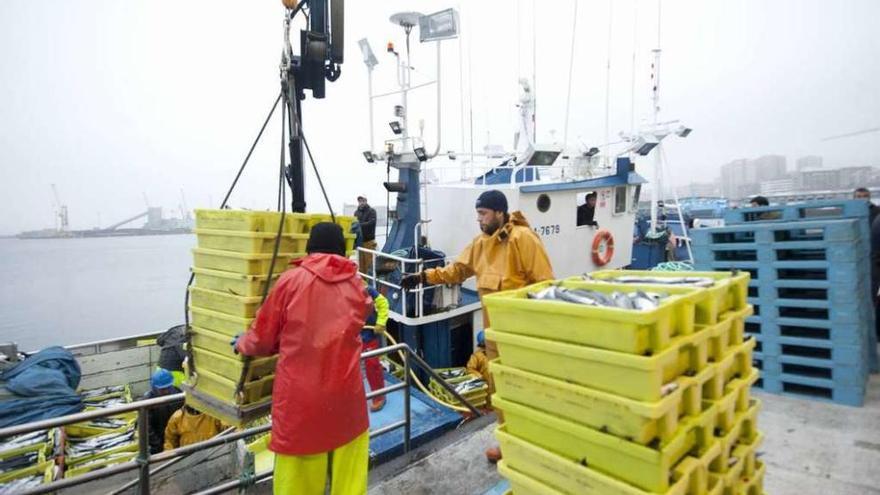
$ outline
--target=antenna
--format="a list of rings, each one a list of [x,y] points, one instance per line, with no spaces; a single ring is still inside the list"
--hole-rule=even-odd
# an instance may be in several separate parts
[[[611,62],[612,29],[613,19],[613,7],[612,0],[609,0],[608,6],[609,10],[608,25],[608,40],[607,47],[606,70],[606,91],[605,114],[605,143],[610,143],[610,138],[609,136],[610,132],[609,128],[610,122],[610,84]],[[608,160],[611,156],[607,153],[608,149],[608,145],[606,144],[605,156],[606,166],[609,166]]]
[[[568,143],[568,135],[570,108],[572,81],[574,60],[577,26],[577,14],[578,0],[573,1],[574,6],[573,13],[570,56],[567,94],[564,127],[563,147],[566,147]],[[606,100],[606,141],[608,140],[607,103]],[[609,57],[610,55],[610,48],[609,50]]]

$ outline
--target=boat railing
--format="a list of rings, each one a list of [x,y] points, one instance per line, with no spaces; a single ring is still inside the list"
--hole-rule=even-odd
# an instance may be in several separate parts
[[[358,247],[358,252],[369,255],[370,267],[369,272],[360,272],[361,276],[372,283],[377,289],[383,287],[388,291],[401,299],[400,312],[389,309],[390,317],[397,322],[413,326],[430,323],[473,311],[477,307],[461,307],[456,304],[452,305],[444,310],[427,312],[424,305],[424,294],[426,290],[444,290],[445,286],[424,284],[420,283],[412,289],[406,289],[397,283],[381,278],[377,272],[377,266],[385,266],[389,263],[400,267],[402,273],[405,268],[411,270],[411,273],[422,273],[425,269],[425,260],[421,258],[406,258],[376,250]],[[449,291],[449,299],[457,301],[461,286],[455,285]]]
[[[429,165],[426,169],[428,183],[446,184],[457,183],[465,181],[472,182],[476,185],[498,185],[487,181],[487,176],[491,171],[507,169],[511,170],[510,179],[504,184],[517,184],[516,177],[525,177],[530,169],[534,175],[532,179],[526,182],[539,183],[582,180],[614,173],[612,169],[597,168],[573,161],[564,165],[552,165],[546,166],[519,164],[512,166],[498,164],[476,163],[465,163],[461,165]]]
[[[271,423],[217,436],[207,440],[156,454],[150,455],[148,440],[149,410],[158,406],[172,404],[186,398],[184,393],[165,396],[137,401],[104,409],[89,411],[12,426],[0,428],[0,440],[13,436],[69,425],[135,411],[138,415],[137,424],[138,455],[134,460],[103,468],[78,476],[55,481],[23,491],[20,495],[35,495],[55,492],[137,469],[139,478],[113,493],[118,493],[137,484],[139,493],[145,495],[150,493],[150,476],[180,458],[208,449],[269,432],[271,428]],[[411,389],[410,368],[413,363],[427,373],[441,386],[476,417],[482,416],[480,412],[443,379],[419,356],[407,344],[397,344],[361,353],[361,359],[371,358],[395,352],[401,353],[404,371],[404,381],[365,394],[366,400],[401,390],[405,392],[404,409],[404,419],[369,432],[371,438],[403,428],[403,453],[410,451],[411,431],[411,414],[410,407]],[[234,480],[211,488],[200,494],[219,493],[270,479],[273,473],[269,471],[241,480]],[[151,472],[150,465],[172,460]]]

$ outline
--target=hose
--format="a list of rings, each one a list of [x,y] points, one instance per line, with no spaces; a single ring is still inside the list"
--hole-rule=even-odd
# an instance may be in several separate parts
[[[444,406],[457,411],[462,412],[470,413],[469,409],[464,407],[451,404],[437,397],[428,390],[413,371],[414,370],[410,369],[410,375],[416,384],[417,388],[436,402]],[[385,336],[391,341],[393,345],[397,345],[399,343],[389,334],[385,332]],[[402,360],[405,359],[404,355],[402,351],[396,351]],[[368,325],[363,328],[373,328]]]

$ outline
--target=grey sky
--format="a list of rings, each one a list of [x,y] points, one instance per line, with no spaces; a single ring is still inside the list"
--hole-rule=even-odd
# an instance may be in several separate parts
[[[278,91],[277,68],[281,37],[281,7],[278,1],[118,1],[4,0],[0,5],[0,191],[6,206],[0,216],[0,234],[52,226],[51,182],[57,184],[75,229],[104,225],[144,210],[143,192],[154,205],[176,210],[182,188],[191,207],[217,206]],[[824,155],[827,166],[880,165],[880,133],[823,143],[821,137],[880,125],[880,39],[875,33],[880,6],[876,0],[664,1],[662,13],[662,119],[679,118],[696,130],[685,140],[670,140],[667,149],[674,183],[713,179],[719,165],[736,158],[779,152],[792,159],[805,154]],[[530,0],[461,1],[347,1],[346,60],[341,79],[328,87],[328,98],[305,103],[305,129],[336,209],[363,191],[377,204],[384,204],[384,169],[366,166],[360,154],[367,142],[366,74],[356,41],[368,36],[380,61],[376,75],[376,89],[390,89],[394,70],[383,44],[390,38],[403,47],[402,33],[386,20],[398,10],[432,11],[454,5],[460,9],[465,32],[462,46],[464,77],[459,77],[459,42],[443,42],[444,149],[462,149],[461,110],[473,106],[475,149],[487,142],[511,145],[519,75],[532,76],[532,18],[537,30],[538,140],[562,139],[573,2],[566,0],[541,0],[535,16]],[[629,128],[634,23],[637,29],[635,120],[647,117],[650,53],[658,38],[655,0],[615,0],[612,31],[611,136]],[[604,140],[605,61],[608,44],[608,1],[579,1],[570,136],[593,146]],[[231,204],[253,208],[273,208],[279,148],[278,125],[271,126]],[[433,143],[433,93],[414,97],[410,114],[423,114],[429,143]],[[414,44],[414,63],[424,81],[434,76],[434,48]],[[377,137],[383,137],[393,100],[376,106]],[[311,210],[326,210],[312,178],[307,197]],[[459,83],[472,98],[461,101]],[[639,168],[648,176],[648,162]]]

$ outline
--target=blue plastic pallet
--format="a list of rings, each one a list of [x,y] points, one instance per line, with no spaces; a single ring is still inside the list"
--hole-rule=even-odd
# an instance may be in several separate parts
[[[825,281],[787,279],[781,280],[760,281],[756,280],[750,281],[748,292],[748,297],[755,299],[775,298],[779,299],[827,301],[831,304],[848,304],[858,299],[863,304],[871,304],[868,298],[854,296],[869,290],[868,281],[863,279],[856,283],[856,285],[836,283]]]
[[[861,245],[850,242],[833,243],[800,242],[789,245],[780,245],[776,243],[761,245],[754,244],[748,246],[724,244],[715,244],[694,249],[694,258],[696,262],[755,261],[765,263],[787,261],[826,261],[831,263],[848,262],[869,262],[870,252],[866,246],[863,250]]]
[[[806,341],[827,342],[831,345],[854,346],[866,345],[868,340],[865,326],[860,324],[840,325],[829,321],[815,320],[805,320],[782,318],[769,322],[763,320],[751,321],[757,324],[761,334],[766,335],[770,338],[778,337],[806,339]],[[746,330],[755,328],[751,326]],[[748,319],[745,323],[750,323]]]
[[[794,356],[784,356],[772,357],[762,355],[762,374],[767,376],[790,375],[802,376],[808,378],[814,378],[831,380],[836,385],[864,386],[868,376],[867,367],[860,365],[852,366],[838,365],[829,361],[805,358]]]
[[[766,392],[814,400],[825,401],[846,405],[860,407],[864,404],[865,388],[857,386],[838,385],[829,380],[810,378],[787,374],[777,375],[768,375],[762,374],[755,386],[761,388]]]
[[[861,219],[854,218],[841,220],[803,221],[743,224],[692,230],[689,234],[694,246],[728,246],[733,248],[750,249],[773,244],[780,248],[800,242],[827,243],[868,243],[871,238],[864,236]]]
[[[747,261],[711,261],[701,260],[695,255],[694,270],[703,271],[729,271],[736,270],[749,272],[753,279],[760,282],[783,280],[806,280],[836,284],[849,284],[853,287],[866,277],[870,269],[867,262],[854,262],[830,263],[826,261],[783,261],[769,262]],[[868,290],[865,295],[870,295]]]
[[[750,208],[728,209],[724,211],[723,217],[726,225],[756,222],[779,222],[837,218],[862,218],[867,219],[869,214],[869,205],[867,201],[861,200],[820,200],[794,204]],[[778,219],[767,219],[768,214],[778,216]]]
[[[849,301],[833,304],[827,300],[795,299],[782,299],[770,297],[763,297],[759,298],[748,298],[748,302],[755,307],[755,315],[763,317],[767,321],[775,321],[780,318],[784,318],[802,321],[824,320],[843,325],[852,324],[867,327],[871,325],[873,320],[873,307],[861,298],[853,298]]]

